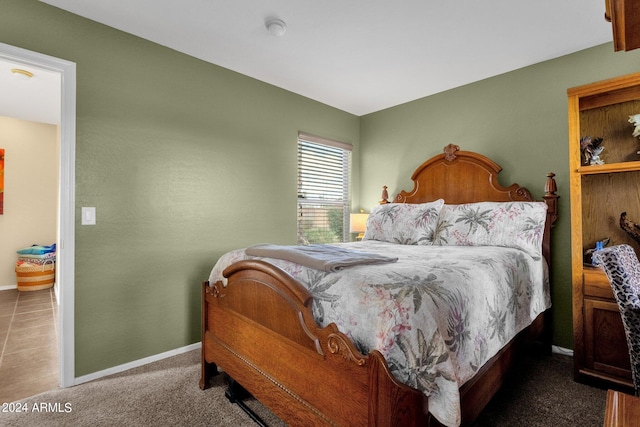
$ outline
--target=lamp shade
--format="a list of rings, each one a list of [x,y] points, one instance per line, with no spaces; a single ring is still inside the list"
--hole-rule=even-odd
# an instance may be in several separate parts
[[[366,229],[366,225],[369,214],[361,212],[359,213],[354,213],[350,214],[350,233],[358,233],[363,234]]]

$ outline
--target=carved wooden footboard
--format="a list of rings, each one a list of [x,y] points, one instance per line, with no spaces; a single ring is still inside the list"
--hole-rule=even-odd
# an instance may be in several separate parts
[[[383,356],[376,350],[365,356],[359,353],[347,337],[332,324],[322,329],[317,326],[311,312],[311,294],[294,279],[276,267],[261,261],[243,261],[231,266],[224,273],[228,280],[228,285],[203,283],[203,361],[201,387],[206,387],[206,382],[215,369],[214,363],[246,388],[259,400],[290,425],[360,425],[364,426],[383,425],[427,425],[427,401],[423,394],[396,381],[390,374]]]
[[[365,356],[359,353],[347,337],[333,324],[321,329],[315,323],[311,310],[312,296],[297,281],[276,267],[261,261],[243,261],[231,266],[224,273],[228,280],[228,285],[203,283],[203,358],[204,362],[201,383],[203,389],[216,364],[290,425],[360,425],[364,426],[383,425],[427,425],[427,401],[423,394],[396,381],[390,374],[383,356],[376,350]]]

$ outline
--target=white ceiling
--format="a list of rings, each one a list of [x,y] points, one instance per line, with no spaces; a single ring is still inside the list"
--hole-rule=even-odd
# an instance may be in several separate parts
[[[227,0],[41,0],[44,2],[96,21],[357,115],[363,115],[536,63],[611,41],[611,25],[604,20],[604,0],[452,0],[446,1],[424,0]],[[264,22],[273,16],[286,22],[287,32],[281,37],[270,36]]]
[[[14,117],[19,119],[52,124],[60,124],[61,98],[61,77],[59,73],[37,68],[33,66],[10,61],[0,58],[0,116]],[[21,69],[33,73],[33,77],[24,80],[21,75],[12,73],[11,69]]]

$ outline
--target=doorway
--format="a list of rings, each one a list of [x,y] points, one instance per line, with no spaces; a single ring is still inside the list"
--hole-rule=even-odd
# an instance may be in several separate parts
[[[74,294],[75,232],[75,131],[76,113],[75,109],[76,95],[76,68],[74,63],[61,59],[0,43],[0,59],[60,74],[61,87],[60,124],[59,176],[58,181],[59,194],[58,215],[56,282],[58,287],[58,321],[59,385],[64,388],[75,384],[74,358]]]

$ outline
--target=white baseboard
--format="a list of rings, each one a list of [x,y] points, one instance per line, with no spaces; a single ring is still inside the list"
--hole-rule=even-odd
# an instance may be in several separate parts
[[[552,346],[552,353],[554,353],[569,356],[573,357],[573,350],[557,346],[553,345]]]
[[[73,385],[77,385],[104,377],[110,375],[122,372],[134,368],[158,361],[194,350],[201,348],[201,343],[199,342],[190,345],[165,352],[130,362],[110,368],[75,378]]]

